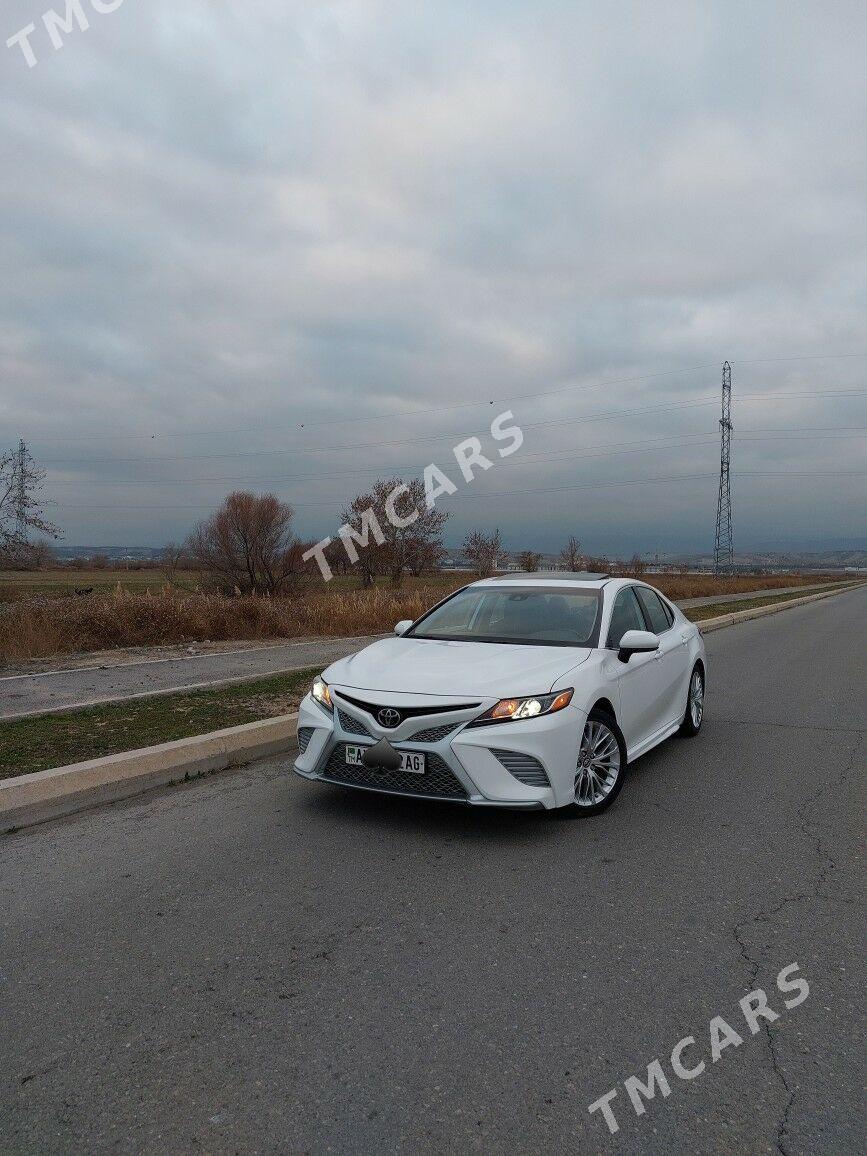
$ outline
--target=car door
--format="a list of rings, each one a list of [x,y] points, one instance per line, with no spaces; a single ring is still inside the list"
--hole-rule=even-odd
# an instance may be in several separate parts
[[[620,706],[619,722],[630,753],[647,741],[661,728],[664,711],[665,688],[660,669],[660,660],[656,652],[632,655],[628,663],[621,662],[617,656],[620,640],[627,630],[648,630],[633,586],[621,588],[615,597],[605,645],[612,652],[607,663],[608,672],[618,683]]]
[[[674,628],[674,615],[652,588],[638,585],[635,590],[649,629],[660,637],[660,647],[658,661],[663,698],[660,725],[665,726],[681,720],[686,704],[689,657],[688,641],[683,638],[681,631]]]

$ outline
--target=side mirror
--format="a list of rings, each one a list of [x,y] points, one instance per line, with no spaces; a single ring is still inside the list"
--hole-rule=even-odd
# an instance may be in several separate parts
[[[394,626],[394,634],[397,636],[401,636],[405,634],[408,629],[412,626],[414,620],[401,620]]]
[[[628,663],[633,654],[654,652],[659,649],[660,641],[657,635],[651,632],[639,630],[630,630],[625,632],[620,641],[618,657],[621,662]]]

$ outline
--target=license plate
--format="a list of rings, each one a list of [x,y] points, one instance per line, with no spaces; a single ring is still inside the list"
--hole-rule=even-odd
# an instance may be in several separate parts
[[[401,771],[410,773],[425,774],[425,754],[421,752],[405,751],[398,751],[401,758]],[[347,765],[357,766],[362,764],[362,756],[367,747],[361,746],[347,745],[345,749],[345,761]]]

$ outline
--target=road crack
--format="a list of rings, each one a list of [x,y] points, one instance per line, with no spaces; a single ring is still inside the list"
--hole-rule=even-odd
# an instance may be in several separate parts
[[[760,960],[752,955],[743,934],[744,930],[759,923],[769,923],[787,907],[819,898],[829,898],[823,891],[824,884],[836,867],[836,861],[816,822],[811,817],[811,809],[829,790],[842,788],[855,766],[862,745],[863,731],[856,731],[856,740],[849,757],[837,779],[826,779],[818,790],[801,803],[796,812],[797,830],[814,843],[813,854],[822,861],[812,889],[785,897],[772,908],[760,910],[753,915],[733,925],[732,932],[742,957],[749,966],[753,986],[757,980],[761,965]],[[786,1094],[786,1102],[777,1125],[776,1146],[781,1156],[793,1156],[788,1146],[789,1122],[796,1095],[796,1089],[790,1085],[780,1062],[775,1037],[770,1024],[765,1020],[763,1028],[772,1067]]]

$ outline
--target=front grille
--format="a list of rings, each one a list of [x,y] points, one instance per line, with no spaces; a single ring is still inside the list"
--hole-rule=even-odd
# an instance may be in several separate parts
[[[302,755],[305,753],[315,728],[311,727],[299,727],[297,737],[299,750]]]
[[[427,742],[434,743],[438,742],[457,729],[457,725],[453,723],[437,727],[421,730],[412,735],[405,741],[420,742]]]
[[[350,766],[345,763],[346,743],[335,746],[321,771],[323,778],[334,783],[372,788],[379,791],[467,800],[467,792],[441,757],[431,752],[426,752],[426,772],[420,775],[408,772],[376,771],[364,766]]]
[[[550,782],[544,767],[540,761],[529,755],[517,752],[497,749],[490,751],[516,779],[525,785],[533,787],[550,787]]]
[[[402,720],[415,717],[476,709],[481,705],[478,701],[469,703],[447,704],[435,706],[407,706],[401,705],[396,707],[401,716]],[[377,717],[379,711],[384,707],[395,704],[382,703],[376,704],[352,697],[341,690],[338,696],[373,717]]]
[[[369,737],[373,737],[363,722],[350,715],[338,707],[338,714],[340,725],[344,732]]]

